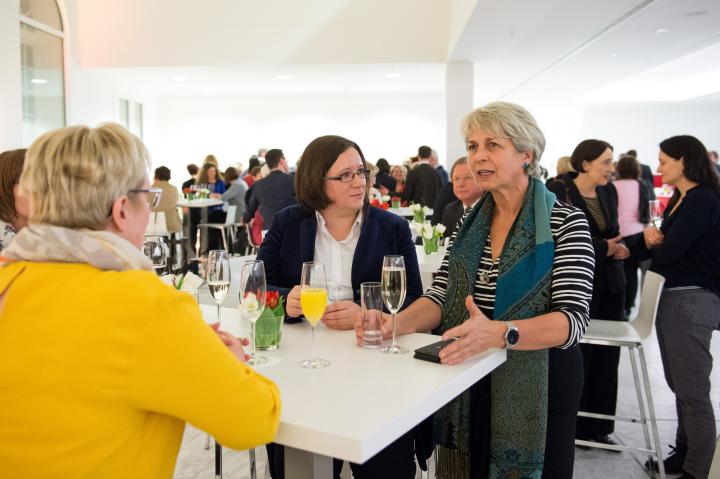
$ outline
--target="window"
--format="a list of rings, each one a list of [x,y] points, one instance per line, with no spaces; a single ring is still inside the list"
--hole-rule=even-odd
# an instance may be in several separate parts
[[[21,58],[23,107],[23,144],[30,144],[40,135],[50,130],[66,126],[63,44],[63,27],[61,15],[55,0],[21,0],[20,5]]]

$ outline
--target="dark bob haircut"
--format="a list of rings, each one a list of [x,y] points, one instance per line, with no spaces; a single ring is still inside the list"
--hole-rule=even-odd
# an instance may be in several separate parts
[[[710,188],[717,192],[720,192],[720,179],[713,163],[709,158],[705,146],[697,138],[687,135],[682,135],[669,138],[660,143],[660,150],[664,153],[677,161],[683,161],[683,173],[686,178],[691,181]],[[677,187],[666,208],[671,209],[676,204],[679,199],[680,193]]]
[[[580,173],[585,172],[583,165],[583,161],[592,162],[602,155],[603,152],[608,148],[613,151],[613,147],[608,143],[604,141],[595,139],[587,139],[579,143],[576,147],[571,156],[571,164],[575,171]]]
[[[617,172],[620,179],[639,179],[641,172],[641,168],[639,163],[636,157],[631,155],[625,154],[620,157],[617,164]]]
[[[0,219],[10,224],[17,219],[17,213],[15,203],[14,188],[21,175],[27,150],[25,149],[17,149],[0,153]]]
[[[368,165],[360,148],[355,142],[339,136],[328,135],[317,138],[307,145],[298,162],[294,182],[298,201],[301,206],[307,209],[318,211],[325,209],[332,203],[325,193],[325,178],[328,172],[339,156],[347,150],[353,148],[358,152],[365,168]],[[366,184],[366,201],[370,185],[368,180]]]
[[[378,166],[378,173],[385,173],[389,174],[390,172],[390,166],[388,162],[385,158],[380,158],[376,163],[377,168]]]

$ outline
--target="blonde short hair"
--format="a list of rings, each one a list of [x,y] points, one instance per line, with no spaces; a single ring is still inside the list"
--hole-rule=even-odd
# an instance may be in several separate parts
[[[43,223],[71,228],[104,229],[108,223],[113,202],[133,189],[141,187],[148,178],[150,163],[149,154],[141,141],[118,124],[106,123],[94,128],[76,126],[58,129],[47,133],[38,138],[28,150],[20,185],[27,193],[32,206],[29,221],[33,223]]]
[[[516,150],[523,153],[529,151],[533,152],[533,157],[526,170],[529,176],[537,176],[539,172],[539,162],[544,150],[546,142],[543,134],[533,116],[523,107],[514,103],[498,101],[490,103],[475,110],[466,116],[462,123],[462,135],[467,141],[472,131],[481,130],[496,136],[509,139],[513,144]]]
[[[574,172],[575,171],[571,163],[571,156],[563,156],[558,159],[556,166],[556,170],[557,176],[564,175],[570,172]]]

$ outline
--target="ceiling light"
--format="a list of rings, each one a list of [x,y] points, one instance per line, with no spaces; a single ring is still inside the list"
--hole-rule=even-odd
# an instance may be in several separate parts
[[[619,56],[620,55],[616,52],[614,52],[610,54],[610,58],[611,57],[615,58]]]
[[[34,84],[45,84],[49,81],[47,79],[39,78],[33,78],[29,81]]]
[[[386,78],[391,79],[396,79],[400,77],[401,76],[400,73],[395,72],[391,72],[386,74]]]
[[[280,80],[290,80],[294,77],[292,75],[288,74],[280,74],[276,77]]]
[[[186,77],[182,76],[173,76],[172,79],[173,81],[178,82],[184,82],[188,79]]]
[[[683,16],[690,17],[694,17],[707,15],[708,12],[706,11],[689,11],[691,12],[686,12],[682,14]]]
[[[671,32],[670,31],[670,29],[664,28],[657,28],[654,32],[657,34],[662,34]]]

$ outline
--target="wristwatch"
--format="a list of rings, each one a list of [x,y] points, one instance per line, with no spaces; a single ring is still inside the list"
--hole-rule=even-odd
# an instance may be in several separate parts
[[[513,349],[518,342],[520,337],[519,332],[517,328],[511,321],[506,321],[507,329],[504,336],[505,341],[505,345],[507,349]]]

